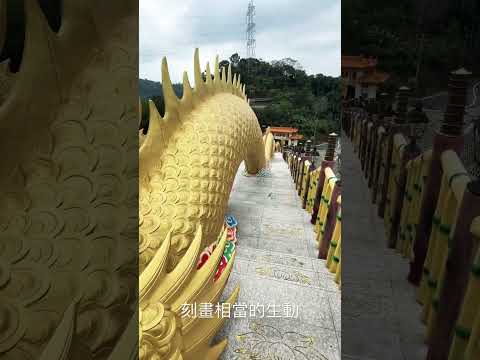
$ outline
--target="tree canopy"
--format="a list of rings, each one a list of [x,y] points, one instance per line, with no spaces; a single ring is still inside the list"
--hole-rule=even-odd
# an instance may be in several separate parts
[[[420,60],[419,93],[429,93],[444,88],[447,82],[449,72],[463,66],[474,72],[478,72],[479,65],[477,60],[480,54],[480,6],[478,0],[415,0],[395,1],[373,0],[343,0],[342,5],[342,54],[347,55],[361,55],[374,56],[379,59],[379,67],[391,74],[394,87],[406,84],[411,85],[416,76],[418,60]]]
[[[252,99],[259,98],[270,98],[269,104],[264,108],[254,109],[261,126],[289,126],[298,127],[300,132],[306,137],[320,139],[330,132],[339,131],[340,123],[339,119],[341,102],[340,81],[339,77],[331,77],[320,74],[308,75],[303,69],[299,62],[290,58],[269,62],[252,58],[245,59],[234,53],[229,59],[223,60],[219,63],[220,67],[228,67],[231,63],[233,71],[241,76],[242,83],[246,84],[248,97]],[[160,112],[163,112],[163,98],[161,93],[152,97]],[[174,88],[178,96],[181,96],[181,84],[176,84]]]

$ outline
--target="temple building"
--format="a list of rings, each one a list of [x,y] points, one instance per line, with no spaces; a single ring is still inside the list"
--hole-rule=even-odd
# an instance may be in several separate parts
[[[298,134],[298,128],[288,127],[270,127],[270,130],[273,136],[276,143],[280,143],[281,146],[290,145],[296,145],[299,140],[303,139],[303,135]]]
[[[378,88],[389,78],[389,74],[381,71],[377,70],[378,59],[361,56],[347,56],[343,55],[341,59],[342,86],[343,96],[346,101],[355,98],[359,98],[376,99]]]
[[[296,145],[298,144],[298,141],[303,140],[304,136],[301,134],[295,134],[290,137],[291,145],[295,146]]]

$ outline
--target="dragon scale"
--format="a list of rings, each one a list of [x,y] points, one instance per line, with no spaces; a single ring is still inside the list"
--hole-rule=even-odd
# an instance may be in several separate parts
[[[226,75],[225,67],[220,78],[217,58],[214,80],[212,80],[207,66],[207,79],[205,83],[200,75],[198,52],[196,52],[195,60],[196,70],[196,88],[192,91],[187,76],[184,76],[184,96],[181,100],[177,99],[171,88],[166,62],[163,63],[163,80],[165,95],[166,110],[164,119],[160,116],[153,103],[150,103],[150,122],[149,129],[140,151],[140,216],[141,250],[140,257],[141,269],[149,262],[169,231],[172,231],[172,247],[170,257],[172,266],[177,263],[192,241],[197,226],[201,223],[203,231],[202,246],[206,246],[217,238],[222,226],[230,192],[240,163],[245,159],[247,171],[253,175],[265,167],[265,148],[257,118],[247,102],[237,77],[232,77],[231,67]]]

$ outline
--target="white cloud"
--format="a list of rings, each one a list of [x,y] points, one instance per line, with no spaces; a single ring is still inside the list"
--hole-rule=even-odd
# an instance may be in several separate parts
[[[245,56],[245,16],[249,0],[231,0],[227,1],[213,0],[183,0],[174,2],[170,0],[140,0],[140,77],[159,81],[161,77],[161,60],[165,55],[168,60],[171,77],[174,82],[181,81],[183,70],[188,71],[191,82],[193,82],[193,55],[195,47],[199,47],[202,67],[209,61],[213,63],[216,53],[223,59],[228,59],[232,53],[238,52],[241,56]],[[256,4],[257,42],[256,57],[268,61],[289,57],[298,60],[309,74],[318,73],[335,76],[340,75],[340,29],[341,17],[339,0],[296,0],[295,2],[286,0],[256,0]]]

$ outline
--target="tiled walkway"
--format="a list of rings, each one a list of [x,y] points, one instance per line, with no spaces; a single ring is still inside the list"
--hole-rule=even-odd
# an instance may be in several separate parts
[[[229,212],[238,219],[238,245],[234,268],[223,296],[229,294],[238,283],[241,289],[237,304],[245,304],[249,307],[263,304],[265,308],[256,307],[257,316],[236,317],[227,321],[218,338],[228,337],[229,344],[221,359],[226,360],[248,359],[265,360],[340,360],[340,316],[341,297],[332,275],[328,272],[323,261],[316,258],[317,252],[314,243],[313,227],[309,222],[310,216],[302,209],[287,166],[278,152],[271,163],[271,177],[245,177],[241,166],[236,178],[229,205]],[[292,317],[286,317],[289,304],[299,311]]]
[[[351,142],[344,136],[342,142],[342,257],[344,264],[342,268],[343,303],[342,314],[343,338],[343,359],[368,360],[424,360],[426,356],[426,347],[423,343],[425,329],[420,320],[420,307],[415,301],[415,288],[406,281],[409,268],[408,262],[393,250],[388,248],[382,219],[377,216],[377,207],[371,203],[371,195],[361,169],[360,161],[354,152]]]

